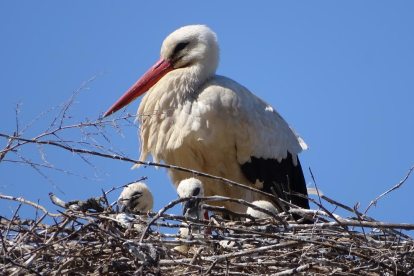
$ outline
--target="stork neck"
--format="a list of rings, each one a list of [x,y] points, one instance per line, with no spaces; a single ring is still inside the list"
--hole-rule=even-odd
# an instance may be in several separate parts
[[[188,67],[177,69],[169,73],[170,77],[174,84],[175,92],[178,93],[194,93],[202,85],[214,75],[214,71],[209,73],[204,66],[197,64]]]

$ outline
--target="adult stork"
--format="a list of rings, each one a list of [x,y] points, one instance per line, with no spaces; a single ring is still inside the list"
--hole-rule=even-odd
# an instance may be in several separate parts
[[[235,81],[215,74],[219,61],[219,47],[215,33],[205,25],[192,25],[180,28],[169,35],[162,44],[160,59],[103,115],[105,117],[117,111],[148,91],[142,99],[138,112],[140,123],[141,154],[139,160],[145,161],[151,154],[155,162],[163,161],[167,164],[183,167],[221,177],[271,193],[273,187],[280,197],[304,208],[309,208],[308,200],[300,197],[288,195],[283,191],[300,193],[307,196],[306,184],[297,154],[308,147],[301,138],[288,124],[279,113],[263,100]],[[250,202],[265,199],[262,195],[212,179],[203,178],[205,196],[217,195],[244,199]],[[174,170],[167,170],[176,188],[182,180],[191,177],[190,173]],[[234,211],[245,212],[247,207],[235,203],[223,202],[211,202],[210,204],[222,205]]]

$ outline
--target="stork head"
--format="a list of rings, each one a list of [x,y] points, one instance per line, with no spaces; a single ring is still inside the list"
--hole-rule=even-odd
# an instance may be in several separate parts
[[[104,117],[108,116],[132,102],[132,101],[146,92],[168,73],[174,70],[181,70],[182,74],[178,74],[178,78],[188,77],[185,82],[192,81],[194,85],[198,85],[214,75],[217,69],[219,61],[219,48],[216,34],[205,25],[189,25],[181,28],[173,32],[164,40],[161,50],[161,57],[104,115]]]
[[[163,42],[161,50],[161,57],[172,64],[170,65],[175,69],[181,69],[189,67],[198,67],[199,70],[203,69],[207,71],[204,73],[208,76],[213,75],[217,69],[219,60],[219,48],[216,34],[205,25],[189,25],[191,26],[186,26],[179,29],[170,34]]]
[[[192,196],[197,197],[204,197],[204,190],[203,185],[200,180],[193,178],[182,180],[177,188],[177,193],[180,198]],[[202,208],[202,203],[199,203],[196,199],[191,199],[182,203],[182,209],[183,215],[187,215],[194,218],[203,218],[204,211]]]
[[[124,188],[118,199],[117,203],[119,207],[121,212],[135,213],[139,211],[147,212],[148,211],[152,212],[153,206],[153,196],[151,192],[145,184],[141,182],[137,182],[131,184]]]
[[[278,212],[274,205],[268,201],[262,200],[256,200],[258,201],[253,201],[252,204],[264,209],[265,209],[275,214],[279,213]],[[246,212],[246,213],[254,217],[259,219],[271,217],[269,215],[260,211],[254,209],[250,207],[249,206]],[[249,221],[249,219],[246,220]]]

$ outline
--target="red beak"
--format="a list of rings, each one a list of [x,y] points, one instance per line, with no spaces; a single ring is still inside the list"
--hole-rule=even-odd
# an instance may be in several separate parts
[[[116,112],[120,109],[127,105],[150,89],[154,85],[165,75],[169,72],[174,69],[171,63],[167,61],[163,58],[161,58],[131,87],[120,99],[119,97],[118,101],[102,116],[106,117]]]

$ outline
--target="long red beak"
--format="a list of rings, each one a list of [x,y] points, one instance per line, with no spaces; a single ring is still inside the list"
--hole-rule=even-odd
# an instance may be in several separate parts
[[[174,69],[171,63],[167,61],[163,58],[160,58],[132,87],[120,98],[118,100],[102,117],[106,117],[116,112],[120,109],[127,105],[150,89],[154,85],[167,73]]]

